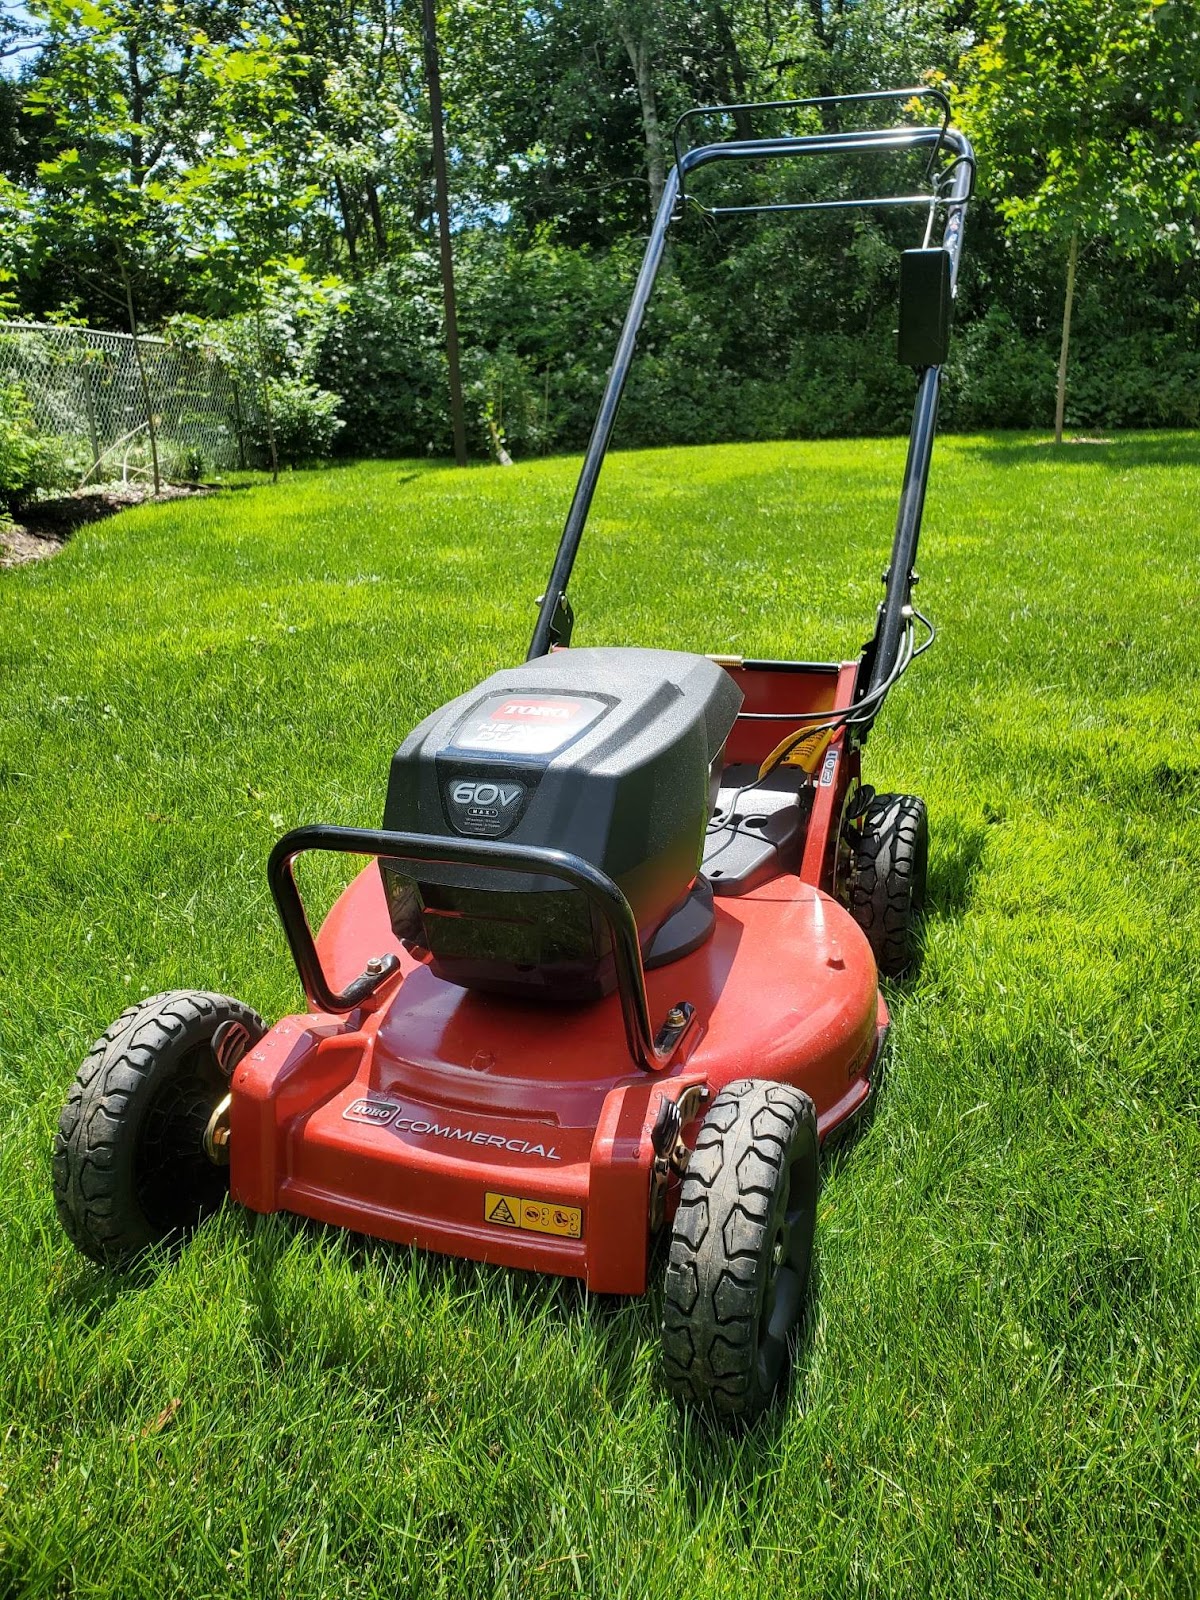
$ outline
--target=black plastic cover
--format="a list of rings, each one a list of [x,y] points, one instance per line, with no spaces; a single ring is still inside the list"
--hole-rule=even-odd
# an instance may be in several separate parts
[[[776,767],[764,780],[758,780],[756,766],[728,766],[723,773],[716,806],[708,827],[702,870],[716,897],[740,897],[785,871],[798,870],[803,825],[807,825],[812,802],[812,781],[800,768]]]
[[[898,358],[900,363],[917,369],[941,365],[948,355],[952,309],[951,262],[950,251],[940,248],[909,249],[901,253]]]
[[[724,744],[743,697],[730,675],[703,656],[619,647],[562,650],[496,674],[424,720],[402,744],[392,762],[384,820],[386,829],[497,838],[571,851],[610,874],[630,901],[646,949],[672,913],[683,906],[697,877]],[[580,1000],[612,986],[607,939],[583,896],[550,879],[445,866],[422,868],[419,880],[382,862],[393,927],[406,944],[428,948],[438,973],[468,986]]]

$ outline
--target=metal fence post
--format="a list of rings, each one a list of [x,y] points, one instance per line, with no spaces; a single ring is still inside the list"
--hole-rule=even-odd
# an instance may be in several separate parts
[[[237,449],[237,465],[240,470],[246,470],[247,464],[245,445],[245,433],[240,401],[240,388],[236,380],[232,380],[232,396]]]
[[[96,422],[92,367],[90,352],[85,352],[83,364],[83,389],[92,459],[91,471],[97,472],[101,462],[101,454]]]

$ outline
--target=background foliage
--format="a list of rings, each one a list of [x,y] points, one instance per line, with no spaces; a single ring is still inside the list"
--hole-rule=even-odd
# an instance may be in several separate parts
[[[982,155],[943,421],[963,427],[1050,422],[1069,261],[1076,261],[1069,426],[1187,425],[1199,422],[1200,41],[1189,0],[732,0],[560,0],[536,10],[509,0],[446,0],[439,11],[472,446],[486,452],[494,433],[518,454],[577,446],[585,437],[666,164],[674,118],[692,103],[837,93],[925,80],[946,84]],[[11,74],[0,82],[0,202],[8,308],[37,319],[70,313],[98,325],[162,327],[232,317],[271,423],[271,385],[285,385],[293,424],[312,387],[341,396],[340,430],[330,439],[317,409],[301,429],[352,453],[444,452],[449,442],[426,96],[417,6],[385,0],[179,0],[154,8],[129,0],[37,0],[10,12],[3,44]],[[626,444],[888,432],[906,422],[911,382],[892,360],[898,248],[912,241],[912,218],[828,216],[819,224],[776,219],[680,227],[620,425]],[[811,193],[829,192],[850,175],[831,170]]]

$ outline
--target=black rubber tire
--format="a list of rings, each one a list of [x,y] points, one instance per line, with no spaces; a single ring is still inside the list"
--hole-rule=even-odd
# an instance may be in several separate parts
[[[94,1045],[82,1063],[60,1117],[51,1159],[57,1213],[69,1238],[87,1256],[109,1266],[125,1265],[154,1243],[189,1230],[220,1205],[228,1188],[228,1168],[209,1161],[201,1144],[208,1120],[229,1086],[212,1046],[215,1033],[226,1020],[242,1024],[251,1044],[263,1036],[266,1025],[253,1009],[228,996],[192,991],[176,991],[150,997],[129,1008]]]
[[[666,1271],[662,1336],[665,1384],[678,1401],[710,1410],[730,1422],[750,1421],[767,1406],[790,1365],[791,1349],[807,1297],[819,1185],[819,1152],[815,1110],[808,1096],[788,1085],[764,1080],[741,1080],[719,1092],[703,1121],[682,1183]]]
[[[917,924],[925,902],[928,858],[928,820],[924,801],[914,796],[888,794],[875,796],[867,807],[854,838],[852,867],[849,879],[849,911],[869,939],[880,973],[890,978],[900,978],[910,971],[918,958]]]

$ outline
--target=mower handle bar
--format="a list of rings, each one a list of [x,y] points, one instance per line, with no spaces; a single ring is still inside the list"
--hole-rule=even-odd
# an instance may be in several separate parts
[[[945,91],[934,85],[920,85],[904,88],[866,91],[837,95],[710,104],[688,108],[677,117],[672,132],[673,151],[677,165],[681,159],[680,134],[692,120],[708,117],[723,116],[737,118],[738,114],[773,112],[924,100],[932,102],[938,109],[941,119],[941,133],[945,133],[951,122],[951,103]],[[932,153],[930,171],[940,146]]]
[[[577,855],[562,850],[479,840],[317,824],[292,829],[275,844],[267,863],[268,882],[305,994],[320,1010],[343,1014],[356,1008],[394,975],[400,963],[394,953],[374,960],[366,971],[339,992],[332,989],[323,969],[293,871],[294,860],[304,853],[323,852],[383,858],[408,864],[467,866],[489,871],[515,871],[558,880],[582,892],[604,920],[611,937],[626,1044],[632,1061],[643,1070],[657,1072],[668,1066],[693,1017],[695,1008],[685,1001],[674,1005],[656,1034],[651,1021],[636,919],[625,895],[607,874]]]
[[[820,210],[913,205],[929,208],[924,241],[931,242],[936,211],[945,213],[940,244],[949,257],[951,295],[956,289],[966,203],[973,190],[975,158],[968,138],[948,123],[948,105],[941,91],[927,89],[767,104],[809,106],[872,99],[910,98],[923,93],[943,108],[943,119],[938,125],[903,125],[891,128],[715,142],[682,151],[669,171],[607,380],[527,654],[532,661],[567,639],[558,632],[558,617],[570,618],[566,592],[633,358],[638,335],[663,256],[669,226],[681,213],[686,174],[714,162],[757,160],[878,150],[899,151],[931,148],[931,166],[944,149],[954,157],[928,194],[858,198],[828,202],[785,203],[777,206],[712,208],[712,214],[765,210]],[[902,490],[882,605],[864,661],[864,694],[889,680],[900,646],[912,583],[936,419],[941,367],[931,366],[920,370]],[[860,739],[882,705],[882,697],[863,721]],[[697,114],[756,107],[698,108]]]

